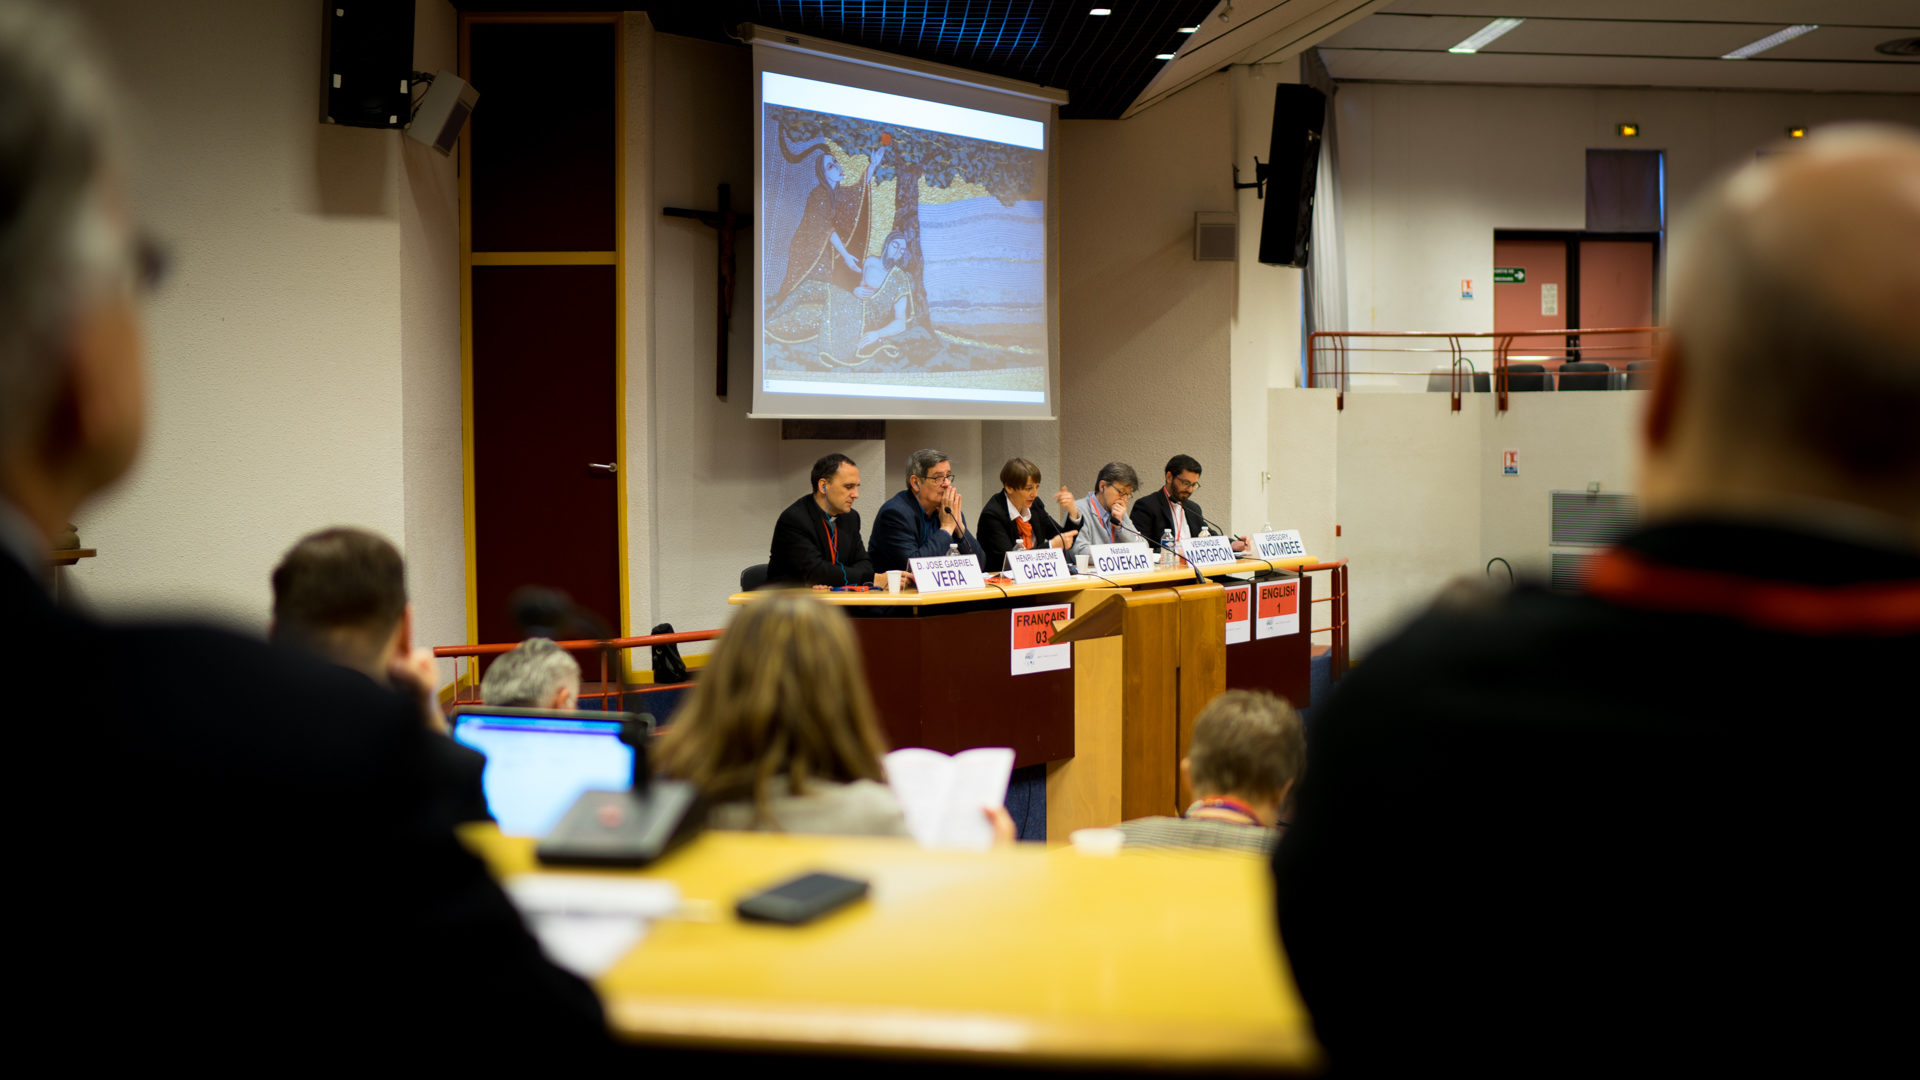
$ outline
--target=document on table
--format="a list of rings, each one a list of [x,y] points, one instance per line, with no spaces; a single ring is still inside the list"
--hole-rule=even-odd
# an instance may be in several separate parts
[[[536,873],[517,876],[503,886],[551,961],[584,978],[597,978],[643,939],[649,920],[674,913],[680,905],[680,891],[672,882],[577,875]]]

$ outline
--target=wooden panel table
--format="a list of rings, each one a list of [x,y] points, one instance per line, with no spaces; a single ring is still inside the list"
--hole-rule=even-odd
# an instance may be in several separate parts
[[[979,746],[1012,746],[1019,766],[1047,763],[1048,835],[1059,840],[1076,828],[1107,825],[1136,816],[1177,813],[1191,800],[1178,775],[1199,709],[1231,684],[1306,689],[1306,654],[1281,654],[1267,641],[1236,668],[1224,641],[1225,593],[1217,580],[1197,581],[1192,568],[1175,567],[1128,575],[1079,575],[1057,585],[999,586],[926,595],[913,591],[823,592],[818,595],[852,614],[875,699],[890,746],[926,746],[949,753]],[[1014,675],[1010,661],[1013,608],[1071,603],[1077,612],[1116,592],[1126,604],[1118,639],[1074,643],[1073,670]],[[1311,564],[1312,556],[1291,560],[1246,559],[1207,571],[1210,579]],[[748,604],[760,593],[736,593],[729,603]],[[1271,667],[1276,664],[1299,666],[1298,673]]]
[[[615,1032],[630,1043],[687,1049],[825,1053],[974,1065],[1203,1071],[1314,1070],[1323,1060],[1276,940],[1266,860],[1236,852],[1129,852],[1107,859],[1026,844],[984,853],[928,852],[902,840],[710,832],[639,875],[673,880],[698,921],[665,920],[596,982]],[[871,897],[807,927],[791,928],[742,923],[732,913],[740,895],[814,869],[871,880]],[[534,870],[530,841],[502,837],[491,826],[470,826],[462,833],[502,877]]]

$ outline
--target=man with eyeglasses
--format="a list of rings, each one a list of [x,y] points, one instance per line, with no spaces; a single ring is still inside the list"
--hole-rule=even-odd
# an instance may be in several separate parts
[[[1166,463],[1164,487],[1140,498],[1131,509],[1131,522],[1141,534],[1158,540],[1166,530],[1172,532],[1176,543],[1198,535],[1206,523],[1200,506],[1191,499],[1200,486],[1202,467],[1195,458],[1179,453]],[[1247,550],[1245,538],[1233,537],[1232,548],[1237,552]]]
[[[911,570],[909,559],[948,555],[950,547],[957,545],[961,554],[971,554],[984,560],[983,550],[964,522],[961,493],[953,484],[953,466],[947,455],[935,449],[920,449],[908,456],[905,489],[891,498],[877,513],[868,549],[874,571]]]

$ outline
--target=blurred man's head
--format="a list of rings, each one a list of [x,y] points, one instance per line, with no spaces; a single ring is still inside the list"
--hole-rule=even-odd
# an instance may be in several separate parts
[[[1920,536],[1920,254],[1920,135],[1909,130],[1860,126],[1830,129],[1745,167],[1714,189],[1685,221],[1672,272],[1672,328],[1648,407],[1642,487],[1650,513],[1783,511],[1802,498],[1842,502],[1889,516]]]
[[[510,651],[499,656],[490,664],[482,681],[482,700],[486,705],[537,708],[570,709],[575,705],[580,679],[579,664],[552,640],[537,637],[528,639]]]
[[[352,528],[333,528],[307,536],[289,550],[272,574],[274,600],[271,638],[364,673],[384,683],[390,661],[410,648],[404,563],[394,546],[374,533]]]
[[[133,238],[118,182],[115,119],[107,80],[67,18],[0,0],[0,492],[47,534],[57,529],[86,497],[119,477],[131,463],[140,441],[144,400],[141,331],[135,300],[145,277],[157,264]]]

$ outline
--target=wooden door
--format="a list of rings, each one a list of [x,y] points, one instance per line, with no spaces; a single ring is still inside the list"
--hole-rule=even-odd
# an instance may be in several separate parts
[[[1654,303],[1656,244],[1652,239],[1581,241],[1578,246],[1581,325],[1593,328],[1654,326]],[[1629,361],[1651,359],[1651,334],[1593,336],[1582,343],[1582,359],[1608,363],[1623,370]]]
[[[1563,240],[1516,240],[1495,238],[1494,330],[1499,333],[1566,329],[1568,308],[1568,246]],[[1509,359],[1516,362],[1545,362],[1549,369],[1556,368],[1565,354],[1565,335],[1518,334],[1510,346]],[[1524,281],[1503,283],[1501,270],[1523,271]]]
[[[615,635],[624,629],[619,460],[623,419],[619,341],[618,16],[553,17],[470,14],[462,17],[462,69],[481,95],[462,143],[463,340],[468,382],[466,397],[470,632],[480,643],[518,640],[508,600],[523,585],[558,588]],[[598,679],[598,658],[582,655],[583,675]]]

